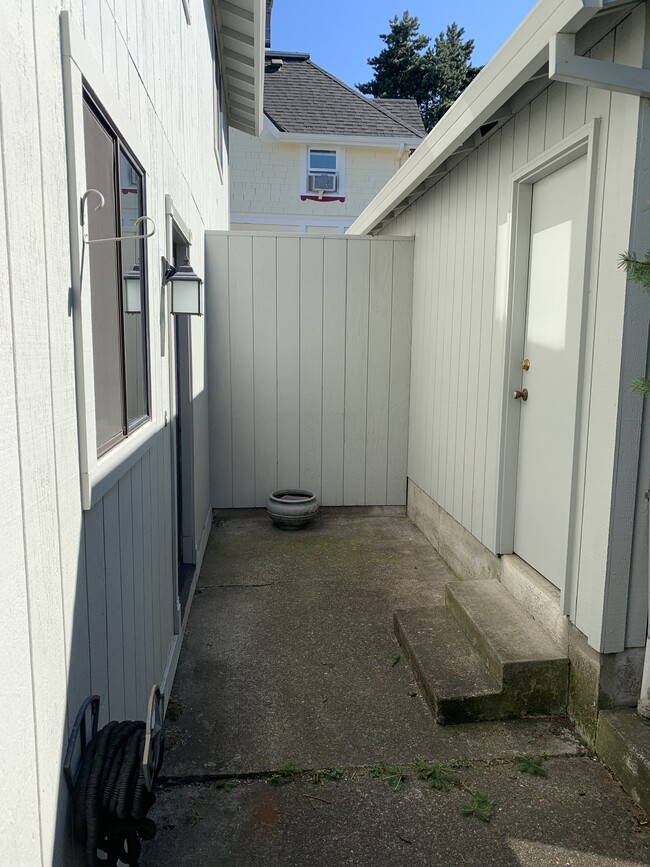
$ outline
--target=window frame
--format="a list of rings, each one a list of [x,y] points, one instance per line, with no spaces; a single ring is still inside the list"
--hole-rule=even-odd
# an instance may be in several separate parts
[[[300,167],[300,197],[314,198],[314,193],[309,190],[310,160],[310,152],[315,151],[336,152],[336,170],[321,170],[325,173],[336,173],[338,177],[338,188],[336,193],[324,194],[323,201],[338,200],[346,196],[345,180],[346,172],[346,152],[344,147],[327,143],[322,144],[311,143],[302,145]]]
[[[149,311],[147,330],[149,385],[149,417],[127,437],[99,457],[97,453],[96,437],[92,327],[90,300],[91,291],[86,257],[83,272],[81,268],[84,250],[80,211],[81,198],[88,188],[86,181],[83,111],[83,93],[85,88],[106,116],[146,178],[150,178],[151,155],[125,109],[118,101],[113,86],[108,82],[83,36],[73,23],[69,12],[65,11],[60,14],[66,157],[68,172],[68,214],[69,218],[71,281],[69,306],[73,320],[79,454],[82,509],[91,509],[142,456],[151,449],[157,433],[163,426],[163,405],[160,390],[155,387],[153,363],[162,337],[155,329],[156,309],[152,268],[144,284],[144,299]],[[144,241],[149,261],[155,261],[151,254],[150,242]],[[88,207],[93,207],[93,197],[89,198]]]
[[[146,392],[147,413],[139,417],[130,424],[129,418],[128,395],[127,352],[125,331],[124,290],[124,267],[122,243],[116,243],[117,272],[119,276],[116,287],[118,308],[121,312],[119,323],[120,375],[121,383],[122,432],[117,434],[97,448],[98,459],[102,457],[130,436],[142,426],[151,420],[151,364],[149,340],[149,306],[146,288],[148,276],[148,251],[146,241],[141,240],[138,245],[141,252],[142,296],[144,323],[144,384]],[[122,218],[121,187],[120,160],[123,154],[138,174],[141,185],[140,206],[143,216],[147,210],[147,176],[134,154],[111,123],[105,112],[88,87],[84,85],[82,91],[83,102],[95,116],[98,122],[113,141],[115,161],[114,172],[115,214],[116,236],[122,237]],[[92,251],[87,247],[86,254],[89,270]],[[142,231],[146,231],[146,226],[141,226]]]

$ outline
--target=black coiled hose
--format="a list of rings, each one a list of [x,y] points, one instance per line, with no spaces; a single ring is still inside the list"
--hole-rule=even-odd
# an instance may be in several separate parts
[[[78,844],[84,848],[86,867],[105,866],[116,867],[119,861],[129,865],[138,865],[142,839],[152,839],[156,832],[155,823],[146,816],[155,800],[153,793],[147,790],[142,769],[142,760],[145,737],[145,723],[141,721],[111,722],[102,728],[88,744],[73,794],[75,834]],[[100,860],[97,853],[98,849],[106,853],[108,859]]]

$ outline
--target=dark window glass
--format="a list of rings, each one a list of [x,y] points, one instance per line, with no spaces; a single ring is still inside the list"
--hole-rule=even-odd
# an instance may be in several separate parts
[[[144,195],[143,174],[122,148],[119,139],[89,102],[84,101],[84,129],[87,188],[101,191],[105,200],[104,207],[95,210],[93,199],[87,213],[89,240],[122,237],[123,241],[105,241],[88,245],[86,253],[89,263],[91,299],[97,453],[103,454],[149,416],[149,403],[147,357],[146,267],[144,242],[134,236],[145,232],[145,227],[133,225],[143,215]],[[136,266],[140,270],[140,297],[139,312],[127,312],[124,279]]]

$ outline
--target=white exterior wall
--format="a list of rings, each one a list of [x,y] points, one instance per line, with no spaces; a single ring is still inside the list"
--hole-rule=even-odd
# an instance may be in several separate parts
[[[289,226],[295,225],[303,232],[308,226],[319,227],[334,225],[342,232],[359,214],[399,167],[397,147],[345,147],[345,202],[327,202],[301,201],[305,145],[252,137],[235,129],[231,133],[231,200],[232,230],[240,230],[240,222],[247,225],[241,229],[247,231],[252,227],[265,231],[273,231],[272,223],[280,222]],[[255,220],[256,215],[264,219],[259,222]],[[331,142],[323,147],[332,148]]]
[[[324,506],[405,504],[413,242],[409,239],[394,240],[231,233],[206,234],[209,400],[211,419],[211,500],[216,507],[264,507],[274,489],[302,487],[313,491]]]
[[[579,484],[578,523],[573,541],[573,597],[567,600],[568,613],[593,647],[607,652],[623,649],[627,595],[623,597],[616,630],[605,630],[605,599],[613,591],[608,570],[625,306],[625,275],[617,266],[620,253],[629,247],[640,99],[632,96],[554,82],[523,107],[521,94],[510,100],[515,116],[387,227],[389,234],[415,235],[413,333],[409,454],[409,477],[491,551],[501,554],[498,529],[503,403],[509,399],[509,380],[505,378],[513,184],[513,173],[587,123],[600,118],[595,165],[589,296],[581,433],[578,461]],[[595,58],[641,66],[645,29],[644,8],[636,8],[627,19],[594,46],[590,53]]]
[[[0,767],[0,861],[12,867],[75,863],[65,851],[67,797],[62,775],[63,752],[78,706],[92,691],[102,695],[101,725],[111,718],[144,718],[150,685],[163,679],[178,643],[174,631],[175,566],[172,556],[173,518],[170,429],[163,420],[171,417],[169,319],[160,308],[160,256],[166,254],[165,197],[168,193],[193,234],[192,264],[203,275],[203,228],[228,226],[227,169],[222,179],[213,150],[210,30],[202,4],[192,2],[193,19],[188,26],[180,1],[128,3],[124,0],[38,0],[0,6],[0,26],[7,35],[0,77],[0,188],[3,197],[0,266],[4,275],[0,297],[0,397],[6,422],[0,452],[2,487],[0,522],[6,533],[1,568],[3,589],[1,689],[6,709],[0,725],[2,756]],[[120,445],[108,454],[118,464],[90,510],[82,512],[73,325],[69,309],[71,262],[59,10],[68,9],[95,65],[88,84],[112,95],[148,152],[147,212],[156,221],[157,234],[148,241],[152,418],[140,453],[127,463],[119,460]],[[195,507],[197,544],[209,526],[207,399],[204,377],[204,319],[192,322],[194,363]]]

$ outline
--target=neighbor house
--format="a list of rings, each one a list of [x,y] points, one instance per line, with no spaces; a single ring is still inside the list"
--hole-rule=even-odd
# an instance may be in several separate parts
[[[278,52],[267,49],[264,70],[264,127],[260,138],[237,131],[232,133],[233,156],[231,164],[231,229],[243,231],[343,233],[378,191],[397,171],[425,136],[416,100],[368,99],[314,63],[308,54]]]
[[[205,551],[212,518],[207,472],[209,434],[205,365],[205,318],[177,298],[173,315],[171,269],[185,264],[199,277],[204,277],[204,230],[228,226],[228,125],[254,136],[261,131],[264,36],[263,0],[145,0],[141,2],[64,0],[60,2],[1,4],[0,22],[6,38],[0,63],[0,184],[4,201],[0,247],[3,275],[0,299],[0,392],[5,421],[0,458],[2,473],[1,523],[5,536],[1,568],[6,599],[2,617],[2,693],[5,709],[0,726],[0,860],[4,866],[71,865],[76,862],[67,847],[69,794],[61,770],[68,737],[80,704],[93,692],[101,698],[99,722],[144,718],[151,686],[158,683],[167,697],[178,657],[194,579]]]

